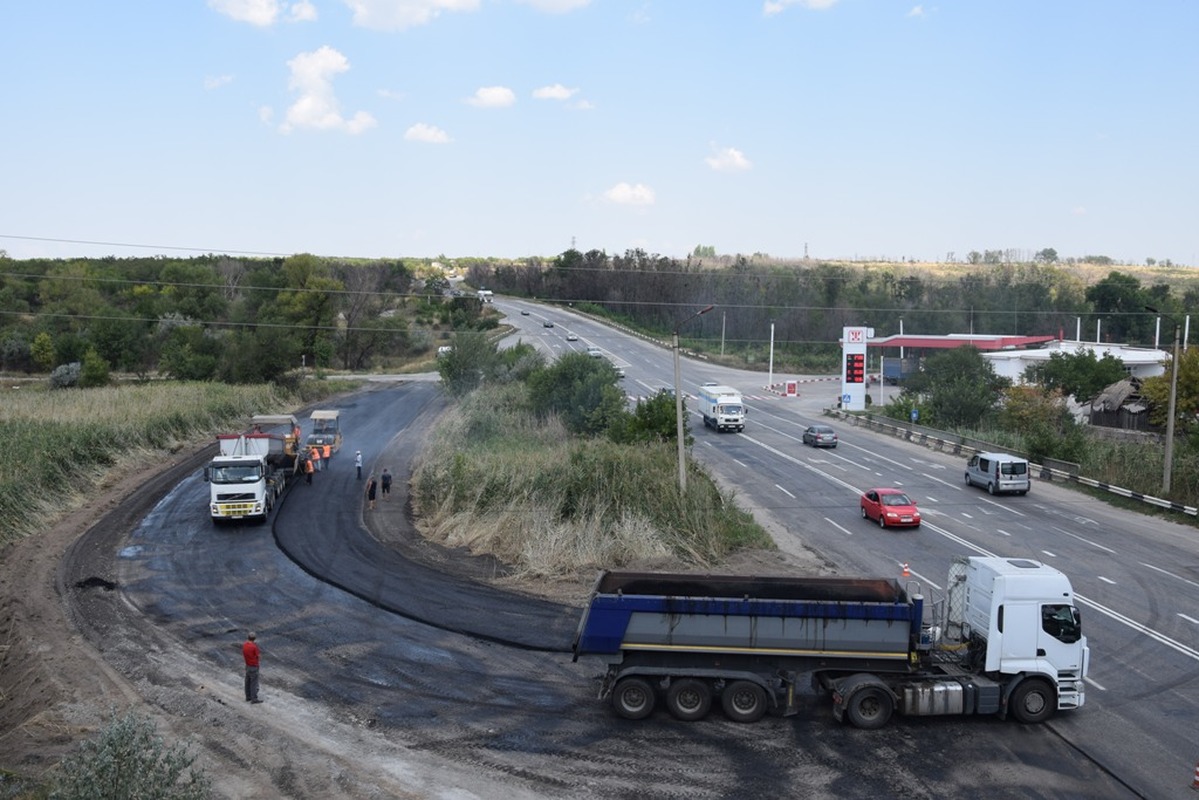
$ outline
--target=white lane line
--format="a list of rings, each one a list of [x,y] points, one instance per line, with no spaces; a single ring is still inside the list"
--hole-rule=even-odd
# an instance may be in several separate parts
[[[1138,562],[1145,567],[1181,581],[1195,587],[1199,588],[1199,583],[1182,577],[1166,570],[1144,562]]]
[[[1097,689],[1103,691],[1107,691],[1105,687],[1100,684],[1089,677],[1085,677],[1084,681],[1092,686]]]
[[[1075,598],[1077,602],[1095,610],[1111,619],[1147,636],[1152,639],[1185,656],[1199,662],[1199,651],[1156,631],[1151,628],[1090,599],[1075,592]],[[821,473],[798,459],[749,436],[742,435],[743,439],[804,468],[823,475],[830,480],[843,486],[856,494],[860,494],[860,489],[825,473]],[[999,558],[997,554],[933,524],[926,523],[921,526],[980,555]]]
[[[829,518],[825,516],[825,521],[838,530],[849,536],[853,535],[851,531]]]
[[[1053,553],[1049,551],[1045,550],[1040,551],[1045,554],[1047,556],[1051,558],[1056,558],[1057,556]]]
[[[1117,582],[1101,575],[1097,576],[1099,580],[1106,583],[1114,586]]]
[[[1118,552],[1088,539],[1055,526],[1053,526],[1053,529],[1061,533],[1076,539],[1108,553],[1114,555]]]
[[[1182,613],[1179,613],[1176,615],[1191,623],[1199,625],[1199,620]]]
[[[1010,538],[1011,534],[1010,533],[1002,529],[998,529],[999,533],[1005,536],[1009,536]]]
[[[796,496],[781,486],[775,483],[776,488],[777,488],[789,497],[795,500]]]
[[[735,458],[731,459],[741,467],[748,468],[746,464]]]

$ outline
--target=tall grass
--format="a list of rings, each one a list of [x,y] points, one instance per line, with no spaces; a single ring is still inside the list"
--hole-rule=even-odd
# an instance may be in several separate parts
[[[444,415],[431,434],[430,442],[414,470],[412,498],[426,534],[445,543],[492,555],[513,566],[519,576],[562,576],[590,568],[609,568],[671,560],[698,567],[709,566],[736,548],[773,547],[770,537],[695,465],[691,465],[687,496],[678,494],[676,450],[664,445],[616,445],[604,439],[573,439],[556,419],[539,420],[526,409],[524,384],[513,384],[476,391]]]
[[[302,389],[288,392],[272,385],[234,386],[216,383],[163,382],[80,390],[50,390],[29,387],[7,391],[0,406],[0,428],[7,432],[0,453],[0,546],[45,527],[47,519],[82,502],[112,468],[202,442],[218,432],[244,427],[251,415],[258,413],[281,413],[305,402],[298,392],[308,395],[331,392],[335,386],[321,382],[306,382]]]

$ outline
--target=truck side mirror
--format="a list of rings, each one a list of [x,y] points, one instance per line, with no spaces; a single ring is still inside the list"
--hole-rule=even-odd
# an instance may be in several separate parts
[[[206,483],[210,481],[210,468],[206,466],[203,470],[203,479]]]

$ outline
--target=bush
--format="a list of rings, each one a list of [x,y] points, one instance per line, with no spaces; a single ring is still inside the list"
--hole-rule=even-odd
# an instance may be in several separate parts
[[[167,800],[200,800],[211,796],[211,781],[205,773],[193,767],[195,759],[183,745],[168,745],[155,731],[151,721],[131,711],[119,719],[114,711],[112,720],[95,739],[84,742],[78,753],[68,757],[60,765],[49,795],[52,800],[101,800],[105,798],[153,798]]]
[[[72,362],[70,363],[61,365],[55,368],[51,374],[50,379],[51,387],[56,389],[65,388],[71,388],[79,385],[82,372],[82,366],[80,362]]]

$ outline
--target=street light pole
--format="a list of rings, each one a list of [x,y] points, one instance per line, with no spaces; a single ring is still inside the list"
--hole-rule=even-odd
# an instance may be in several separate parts
[[[1170,389],[1168,404],[1168,414],[1164,452],[1163,481],[1163,497],[1168,498],[1171,489],[1172,479],[1172,463],[1179,364],[1179,357],[1180,331],[1179,326],[1176,322],[1175,328]]]
[[[684,439],[683,408],[681,390],[681,375],[679,329],[686,323],[699,316],[713,310],[714,305],[710,305],[696,312],[675,325],[673,332],[674,388],[676,411],[676,427],[678,458],[678,475],[680,495],[685,495],[686,484],[685,445]]]

